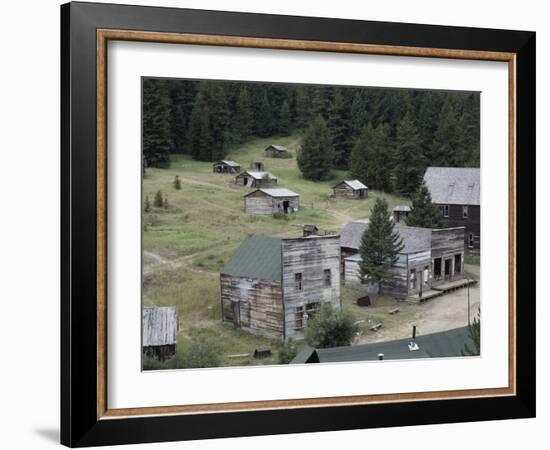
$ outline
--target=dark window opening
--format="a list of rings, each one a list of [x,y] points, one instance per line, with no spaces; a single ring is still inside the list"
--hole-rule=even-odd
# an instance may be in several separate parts
[[[302,289],[302,273],[297,273],[294,275],[295,285],[295,289],[299,291],[303,290]]]
[[[474,234],[472,233],[470,233],[468,237],[468,246],[469,248],[473,248],[474,246]]]
[[[331,274],[331,270],[329,269],[325,269],[324,272],[324,285],[325,287],[329,287],[332,285]]]
[[[462,207],[462,214],[463,218],[468,218],[468,205],[467,207],[466,205]]]
[[[456,254],[454,258],[454,264],[455,274],[460,274],[462,271],[462,255],[460,254]]]
[[[443,205],[442,207],[442,211],[443,217],[448,218],[449,216],[450,206],[448,205]]]
[[[438,281],[441,277],[442,262],[441,258],[438,258],[434,259],[434,278]]]

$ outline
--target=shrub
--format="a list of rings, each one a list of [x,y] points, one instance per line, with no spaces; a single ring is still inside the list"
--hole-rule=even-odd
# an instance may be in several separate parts
[[[306,340],[309,345],[315,348],[326,348],[350,345],[359,329],[354,317],[349,311],[343,311],[335,308],[329,304],[325,304],[315,316],[313,319],[308,320],[306,332]]]
[[[181,188],[181,182],[178,175],[176,175],[174,179],[173,185],[176,190],[180,190]]]
[[[290,339],[284,343],[281,347],[278,353],[278,360],[279,364],[288,364],[296,356],[298,352],[295,343]]]
[[[147,213],[151,211],[151,206],[150,201],[148,196],[145,197],[144,212],[146,212]]]
[[[200,338],[194,338],[189,348],[182,352],[182,355],[178,355],[179,360],[178,363],[178,367],[185,368],[196,368],[219,367],[220,361],[217,349],[211,344],[205,340]]]
[[[165,196],[163,203],[163,207],[166,211],[168,209],[169,205],[167,196]]]
[[[161,208],[162,206],[163,208],[163,196],[161,191],[159,190],[158,190],[154,197],[153,206]]]

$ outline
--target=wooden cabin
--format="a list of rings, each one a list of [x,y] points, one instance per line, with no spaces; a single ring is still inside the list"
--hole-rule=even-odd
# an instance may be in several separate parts
[[[253,171],[249,170],[241,173],[235,177],[235,183],[239,186],[258,188],[269,187],[273,186],[277,184],[278,180],[276,176],[269,172],[263,172]]]
[[[464,241],[464,228],[432,229],[397,225],[395,228],[403,242],[403,248],[398,255],[398,259],[390,269],[392,277],[382,283],[382,292],[386,295],[408,301],[422,301],[423,295],[433,287],[440,286],[455,281],[464,279]],[[378,285],[363,284],[360,274],[360,265],[361,259],[359,252],[362,236],[368,227],[368,222],[350,222],[340,231],[343,275],[346,285],[362,292],[373,293],[378,292]]]
[[[406,219],[407,219],[411,212],[411,207],[407,205],[398,205],[393,208],[393,218],[395,223],[404,223]]]
[[[263,215],[284,214],[296,213],[299,209],[299,194],[284,188],[275,188],[273,189],[258,189],[244,196],[245,212],[249,214]]]
[[[234,161],[228,160],[221,160],[213,164],[213,173],[229,173],[231,174],[238,173],[241,171],[241,166]]]
[[[163,361],[174,356],[176,352],[176,346],[178,326],[177,311],[174,305],[169,307],[143,307],[142,314],[143,351],[144,355]]]
[[[355,199],[361,199],[368,198],[368,188],[362,183],[358,180],[347,180],[340,183],[333,187],[334,197],[346,198]]]
[[[464,226],[466,230],[465,235],[465,244],[471,254],[479,254],[480,246],[480,168],[432,167],[428,167],[424,176],[424,180],[432,198],[432,202],[440,207],[445,227],[457,227]]]
[[[264,151],[264,155],[268,157],[281,158],[286,158],[290,157],[290,153],[288,149],[285,147],[278,145],[271,144]]]
[[[307,224],[303,225],[303,236],[305,237],[313,235],[318,235],[319,233],[319,229],[317,226],[310,224]]]
[[[314,317],[324,303],[329,303],[337,308],[341,308],[339,267],[340,253],[340,241],[338,235],[289,239],[261,236],[252,236],[244,240],[225,265],[220,274],[222,319],[235,326],[256,334],[279,339],[303,339],[307,326],[307,321]]]

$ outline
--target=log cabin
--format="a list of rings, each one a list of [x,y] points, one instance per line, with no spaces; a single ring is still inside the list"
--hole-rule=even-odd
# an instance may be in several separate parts
[[[143,351],[144,355],[163,361],[174,356],[176,352],[176,345],[178,326],[177,311],[174,305],[169,307],[143,307],[142,314]]]
[[[253,171],[249,170],[241,173],[235,177],[235,183],[239,186],[257,188],[267,187],[271,187],[277,184],[278,180],[276,176],[269,172],[257,171]]]
[[[381,293],[402,300],[417,302],[440,295],[442,290],[446,290],[450,286],[460,286],[468,281],[464,279],[464,227],[433,229],[396,225],[395,228],[403,242],[403,249],[399,252],[397,260],[390,269],[391,277],[381,283]],[[342,260],[342,275],[346,285],[359,291],[374,294],[378,292],[378,285],[365,284],[361,278],[360,269],[361,258],[359,252],[362,236],[368,226],[368,222],[350,222],[340,231]],[[432,291],[433,287],[439,290]]]
[[[241,171],[241,166],[234,161],[228,160],[222,160],[217,162],[213,163],[213,173],[229,173],[231,174],[238,173]]]
[[[355,199],[364,199],[368,198],[368,187],[366,186],[358,180],[345,180],[333,187],[333,193],[334,197],[346,198]]]
[[[273,189],[258,189],[244,196],[245,208],[245,212],[249,214],[261,215],[288,214],[299,211],[299,194],[284,188],[275,188]]]
[[[238,327],[255,334],[280,339],[303,339],[307,326],[307,321],[314,317],[324,303],[329,303],[337,308],[341,308],[339,267],[340,255],[340,238],[336,235],[284,239],[264,236],[252,236],[244,240],[225,265],[220,274],[222,319]]]
[[[407,205],[399,205],[394,207],[392,211],[393,213],[393,218],[395,223],[404,223],[408,217],[411,211],[411,207]]]
[[[265,148],[264,153],[265,156],[277,158],[286,158],[290,156],[290,152],[289,151],[286,147],[272,144]]]
[[[424,176],[424,180],[432,198],[432,202],[440,207],[442,213],[444,226],[449,227],[465,226],[465,244],[471,254],[479,254],[480,246],[480,168],[432,167],[428,167]]]

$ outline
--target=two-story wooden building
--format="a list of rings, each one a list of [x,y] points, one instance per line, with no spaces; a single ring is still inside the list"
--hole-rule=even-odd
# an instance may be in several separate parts
[[[329,303],[340,309],[340,238],[336,235],[330,236],[313,236],[291,239],[285,239],[262,236],[252,236],[244,240],[220,272],[222,319],[238,327],[256,334],[281,339],[296,339],[303,338],[308,322],[324,304]]]
[[[471,253],[478,254],[480,247],[480,168],[428,167],[424,176],[424,180],[432,198],[432,202],[441,208],[444,224],[447,228],[465,226],[465,244]]]

